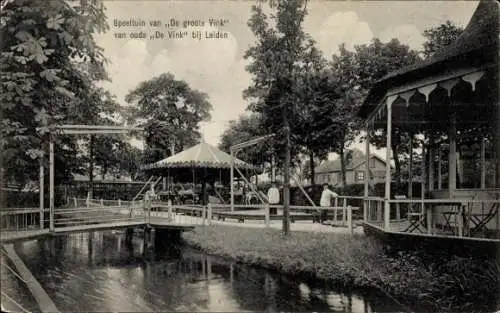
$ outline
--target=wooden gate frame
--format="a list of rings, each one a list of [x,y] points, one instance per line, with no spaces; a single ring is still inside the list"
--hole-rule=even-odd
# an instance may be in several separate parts
[[[49,231],[52,232],[55,230],[54,223],[54,150],[54,142],[53,140],[56,135],[88,135],[99,134],[103,135],[114,134],[128,134],[133,131],[142,131],[145,129],[137,127],[119,126],[95,125],[60,125],[60,126],[52,126],[49,134],[49,222],[50,220]],[[43,156],[40,159],[40,224],[43,229],[44,223],[44,169],[42,160]]]

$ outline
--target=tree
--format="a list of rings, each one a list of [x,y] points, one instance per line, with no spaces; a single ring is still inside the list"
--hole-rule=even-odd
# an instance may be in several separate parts
[[[326,67],[327,63],[320,52],[314,45],[314,41],[310,40],[304,52],[303,59],[298,69],[294,84],[295,102],[299,104],[295,107],[296,119],[292,128],[293,142],[304,149],[304,153],[308,155],[309,159],[307,172],[311,181],[311,185],[315,185],[315,169],[316,159],[321,160],[325,160],[331,148],[334,137],[331,116],[334,111],[330,111],[332,103],[338,98],[337,87],[331,84],[329,77],[329,73]]]
[[[463,28],[456,25],[452,21],[447,20],[446,22],[436,27],[432,27],[424,31],[423,36],[427,39],[423,44],[423,52],[424,58],[428,58],[438,51],[442,49],[452,43],[460,36],[463,31]]]
[[[293,125],[294,112],[293,108],[292,81],[295,74],[297,64],[300,60],[307,36],[302,28],[302,23],[306,14],[305,1],[299,0],[279,0],[271,4],[276,5],[276,15],[271,18],[275,21],[275,26],[270,26],[269,21],[260,6],[254,5],[252,9],[252,15],[248,23],[251,30],[257,39],[256,43],[247,50],[244,57],[253,60],[247,69],[252,75],[253,83],[244,93],[245,98],[253,101],[250,106],[253,111],[262,113],[264,124],[269,133],[275,133],[281,140],[276,142],[277,149],[284,152],[281,156],[284,166],[284,184],[283,188],[284,208],[283,231],[287,235],[289,226],[288,216],[289,194],[289,170],[291,158],[299,152],[292,150],[290,129],[289,124]]]
[[[165,157],[169,156],[172,148],[176,151],[182,150],[199,142],[201,138],[199,130],[200,122],[209,120],[212,107],[206,94],[196,90],[191,89],[185,81],[176,80],[172,74],[164,74],[141,83],[126,96],[126,101],[133,105],[128,112],[128,120],[140,120],[140,125],[145,127],[147,151],[149,155],[148,161],[153,162]]]
[[[0,56],[0,110],[2,114],[2,125],[0,147],[3,179],[23,183],[31,179],[37,179],[38,165],[36,159],[42,157],[50,126],[72,121],[72,110],[80,96],[91,93],[94,80],[105,79],[104,58],[93,37],[94,32],[104,32],[107,28],[102,1],[80,1],[67,2],[62,0],[47,1],[39,0],[22,0],[14,1],[2,0],[0,4],[2,9],[2,19],[0,29],[2,41]],[[68,175],[69,170],[79,167],[74,157],[77,149],[76,140],[57,136],[56,145],[58,152],[56,168],[56,181]],[[90,69],[85,72],[82,68]]]
[[[331,87],[341,96],[329,102],[325,109],[330,112],[335,112],[330,117],[330,140],[333,152],[335,152],[339,155],[341,166],[341,180],[344,187],[346,184],[346,171],[345,152],[347,147],[351,145],[359,133],[359,120],[356,114],[363,94],[360,90],[359,79],[358,81],[359,74],[357,71],[356,54],[346,49],[344,45],[339,46],[339,55],[333,55],[330,64],[329,78]]]

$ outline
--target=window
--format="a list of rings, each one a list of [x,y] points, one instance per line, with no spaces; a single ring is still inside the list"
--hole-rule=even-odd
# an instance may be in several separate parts
[[[376,166],[376,161],[374,157],[373,156],[370,160],[369,166],[371,167],[369,168],[375,168]]]
[[[365,172],[363,171],[357,171],[356,174],[356,181],[364,181],[365,179]]]

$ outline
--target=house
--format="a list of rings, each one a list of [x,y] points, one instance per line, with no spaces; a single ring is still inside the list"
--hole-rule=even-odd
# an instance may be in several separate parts
[[[358,149],[354,149],[346,152],[345,156],[346,178],[347,185],[363,183],[365,179],[365,167],[366,157],[364,153]],[[327,183],[331,185],[342,185],[341,172],[341,163],[340,158],[333,160],[329,160],[324,162],[315,168],[315,182],[322,184]],[[371,183],[375,183],[384,182],[385,176],[386,163],[385,160],[375,155],[370,155],[370,170],[372,179]]]

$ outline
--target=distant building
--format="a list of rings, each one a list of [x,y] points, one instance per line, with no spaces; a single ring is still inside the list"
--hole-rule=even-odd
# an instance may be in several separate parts
[[[365,170],[366,157],[364,153],[357,149],[355,149],[346,151],[345,155],[346,181],[347,185],[364,183],[366,177]],[[319,184],[327,183],[331,185],[342,185],[341,170],[341,161],[339,157],[338,159],[325,161],[315,168],[315,182]],[[383,159],[375,155],[371,155],[370,162],[371,184],[385,182],[386,161]]]

